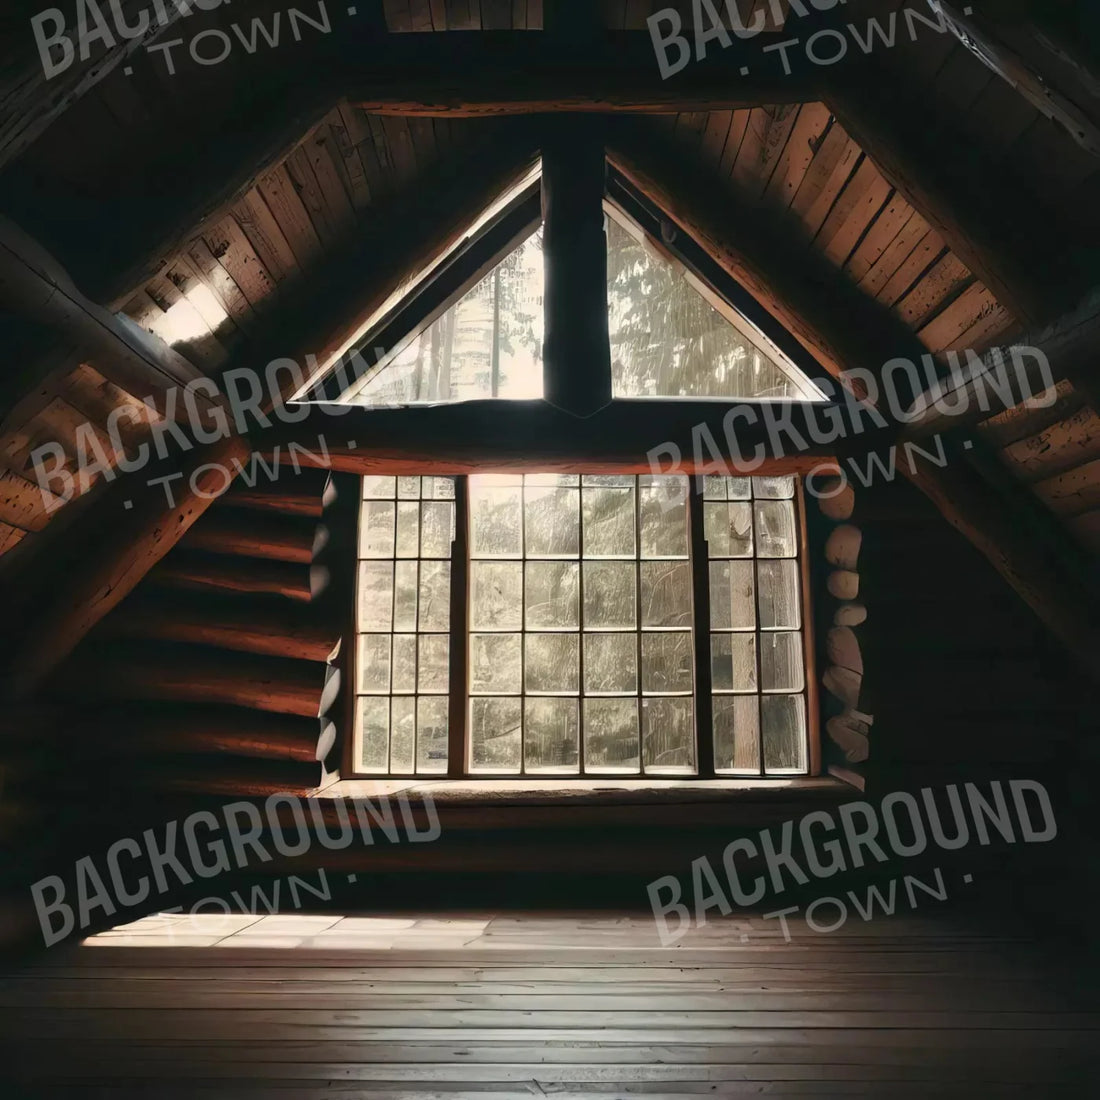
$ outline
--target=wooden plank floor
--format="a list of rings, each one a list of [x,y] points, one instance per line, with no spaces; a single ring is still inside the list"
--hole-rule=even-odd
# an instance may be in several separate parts
[[[857,920],[826,936],[795,922],[786,943],[775,920],[739,916],[695,929],[672,947],[661,947],[651,919],[603,914],[346,917],[331,915],[156,917],[95,937],[83,946],[46,952],[35,963],[0,977],[0,1029],[7,1096],[316,1100],[491,1097],[748,1097],[1081,1097],[1097,1095],[1100,1001],[1078,963],[1026,935],[994,934],[953,918]]]

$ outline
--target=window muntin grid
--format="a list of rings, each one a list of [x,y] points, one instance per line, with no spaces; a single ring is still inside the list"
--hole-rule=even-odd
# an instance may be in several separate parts
[[[452,545],[455,523],[454,480],[443,477],[364,476],[358,540],[356,697],[355,704],[357,764],[361,771],[380,774],[446,774],[448,762],[449,663],[451,638],[450,594]]]
[[[805,774],[808,769],[808,752],[798,515],[794,477],[748,478],[706,477],[704,487],[704,532],[707,544],[710,603],[713,733],[716,773],[736,775],[774,775]]]
[[[472,774],[695,774],[692,596],[686,478],[646,476],[529,474],[470,477],[470,658],[469,761]]]
[[[455,478],[365,477],[359,547],[356,766],[366,774],[446,774],[451,695],[466,721],[463,773],[486,775],[697,774],[695,690],[694,662],[693,579],[709,596],[714,768],[719,775],[805,775],[809,761],[803,655],[799,530],[794,478],[706,478],[702,501],[701,538],[691,550],[687,478],[541,474],[472,476],[464,481],[469,501],[469,552],[453,563]],[[469,623],[452,622],[451,568],[465,570]],[[450,684],[450,648],[467,645],[468,682]],[[505,751],[483,751],[490,740]]]

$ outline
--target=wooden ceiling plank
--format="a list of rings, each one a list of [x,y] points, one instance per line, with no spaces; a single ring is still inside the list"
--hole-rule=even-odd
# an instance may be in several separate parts
[[[28,532],[4,522],[0,522],[0,556],[18,544]]]
[[[860,287],[873,297],[880,298],[886,285],[925,236],[929,230],[927,223],[916,211],[911,211],[902,229],[859,281]]]
[[[944,308],[921,327],[918,334],[930,351],[939,352],[955,346],[965,333],[982,331],[982,323],[995,314],[999,323],[1004,324],[1005,312],[988,289],[975,281]],[[971,347],[979,354],[984,351],[985,347]]]
[[[189,241],[181,253],[181,258],[185,258],[201,284],[206,287],[216,302],[226,313],[227,323],[231,323],[240,332],[247,332],[254,321],[255,315],[247,299],[240,288],[223,266],[214,257],[206,243],[200,236]]]
[[[707,159],[713,162],[720,162],[733,121],[734,112],[730,110],[719,110],[708,113],[702,140],[702,150]]]
[[[877,295],[878,299],[888,305],[895,306],[918,286],[925,275],[946,256],[950,254],[941,236],[935,229],[929,228],[924,234],[918,243],[887,282],[881,293]]]
[[[932,116],[924,104],[916,111],[898,82],[868,65],[858,81],[854,70],[832,79],[825,98],[847,131],[878,166],[881,172],[940,233],[963,263],[996,295],[999,301],[1025,322],[1043,322],[1059,315],[1088,285],[1082,261],[1060,250],[1056,258],[1052,253],[1045,226],[1034,228],[1033,200],[1003,171],[993,171],[979,148],[942,114]],[[876,94],[867,95],[868,80],[877,80]]]
[[[231,213],[227,215],[205,229],[202,241],[213,260],[224,269],[230,280],[241,292],[250,311],[259,311],[269,304],[269,300],[276,291],[276,281],[262,261],[235,217]]]
[[[869,228],[885,209],[893,189],[869,161],[865,160],[827,220],[819,236],[819,242],[828,258],[839,266],[844,266],[862,240]],[[846,211],[846,218],[836,226],[830,238],[830,222],[840,211]],[[861,178],[865,172],[867,177],[865,186]],[[853,192],[850,205],[848,199],[848,191]]]
[[[276,217],[258,185],[251,189],[229,208],[229,213],[250,243],[251,248],[262,261],[265,270],[276,287],[287,281],[297,279],[301,273],[299,262],[286,234]]]
[[[733,111],[728,132],[721,153],[720,162],[722,175],[728,177],[731,173],[739,155],[751,115],[751,111],[747,109],[738,109]]]
[[[941,256],[921,277],[911,290],[897,303],[895,308],[904,321],[914,330],[920,330],[940,313],[947,303],[954,301],[968,286],[975,282],[974,276],[956,256],[948,251]]]
[[[1068,419],[1060,421],[1027,438],[1012,444],[1001,453],[1005,462],[1027,480],[1035,480],[1061,473],[1100,457],[1100,416],[1090,406],[1085,406]]]
[[[784,208],[790,206],[800,189],[830,127],[831,114],[826,106],[820,103],[806,103],[799,108],[798,117],[786,146],[765,191],[765,199]]]
[[[288,176],[309,216],[310,222],[323,249],[328,249],[341,238],[341,231],[335,219],[339,216],[329,205],[328,197],[322,190],[305,145],[299,145],[295,151],[287,157],[285,168]],[[351,213],[350,205],[347,212]]]
[[[321,242],[307,211],[283,162],[260,176],[257,187],[260,196],[270,211],[289,246],[299,269],[312,267],[323,253]]]
[[[799,217],[810,239],[818,234],[835,202],[861,161],[861,154],[857,145],[835,121],[829,131],[792,203],[792,209]]]
[[[329,116],[330,130],[334,137],[338,154],[337,163],[341,165],[352,204],[356,211],[361,211],[371,204],[372,196],[370,184],[358,147],[367,135],[360,110],[341,103]]]
[[[845,264],[845,269],[853,280],[860,283],[901,233],[914,213],[903,197],[894,192],[881,212],[870,226],[862,239]]]

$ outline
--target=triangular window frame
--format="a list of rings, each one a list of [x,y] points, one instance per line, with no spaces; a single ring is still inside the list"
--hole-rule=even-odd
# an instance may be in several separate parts
[[[332,403],[365,409],[424,407],[427,402],[393,404],[357,402],[355,395],[408,345],[451,308],[541,227],[541,171],[538,165],[518,185],[500,197],[443,258],[404,285],[368,323],[356,338],[308,382],[294,400],[304,403]],[[773,315],[712,259],[702,246],[674,226],[665,214],[640,194],[609,164],[603,207],[606,219],[614,219],[637,239],[640,234],[654,251],[679,267],[696,292],[751,344],[757,347],[790,378],[799,395],[787,397],[758,396],[660,395],[612,396],[613,404],[694,402],[702,404],[828,403],[829,375]],[[436,401],[435,404],[459,405],[469,398]],[[518,399],[507,397],[484,398],[506,402]]]

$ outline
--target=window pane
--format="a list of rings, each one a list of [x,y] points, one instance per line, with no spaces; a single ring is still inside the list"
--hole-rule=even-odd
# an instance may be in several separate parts
[[[805,703],[803,695],[777,695],[763,697],[761,701],[761,719],[764,746],[765,770],[771,774],[804,773],[808,767],[806,742]]]
[[[576,557],[579,551],[579,492],[575,489],[528,485],[525,490],[525,526],[526,552],[529,557]]]
[[[753,551],[752,506],[747,502],[704,502],[704,533],[711,556],[717,558],[739,558],[752,557]]]
[[[671,633],[647,633],[642,635],[642,691],[648,693],[690,692],[692,687],[692,653],[691,636],[689,632]]]
[[[690,562],[685,561],[641,562],[642,624],[643,628],[690,628],[692,624],[692,583]]]
[[[420,583],[420,563],[413,561],[400,561],[395,563],[384,563],[387,569],[392,568],[394,573],[393,622],[394,629],[410,631],[417,629],[418,591]],[[361,620],[361,625],[366,625],[365,620]],[[449,598],[449,585],[446,592]]]
[[[797,543],[793,505],[791,501],[765,501],[756,501],[755,510],[758,545],[758,555],[763,558],[774,558],[795,557],[797,550]]]
[[[393,499],[395,495],[395,478],[391,476],[364,476],[362,479],[363,499],[379,498],[384,499]]]
[[[421,537],[420,556],[427,558],[450,559],[453,536],[454,510],[453,504],[446,502],[425,502],[420,505],[421,513]]]
[[[714,630],[736,630],[753,629],[756,623],[755,603],[753,596],[755,582],[753,562],[749,561],[711,561],[709,571],[710,585],[711,625]]]
[[[359,627],[375,630],[387,630],[391,629],[394,606],[393,581],[393,561],[360,561],[359,566]]]
[[[579,630],[578,603],[578,564],[573,562],[531,562],[525,565],[526,577],[525,585],[526,628],[546,630]]]
[[[655,477],[646,479],[651,484],[639,486],[639,498],[641,529],[641,555],[646,558],[677,557],[687,558],[689,552],[686,496],[687,482],[681,477]]]
[[[474,557],[501,558],[519,558],[522,553],[522,487],[483,485],[478,477],[470,477],[471,551]]]
[[[777,560],[773,561],[761,561],[758,566],[760,589],[760,625],[763,630],[779,629],[798,630],[801,626],[800,594],[799,590],[800,578],[798,563],[793,560]]]
[[[524,733],[525,755],[524,765],[527,772],[545,771],[576,772],[578,764],[579,721],[579,701],[574,698],[535,697],[525,700],[525,728]]]
[[[583,566],[584,584],[584,624],[586,630],[625,629],[635,629],[636,623],[637,574],[635,566],[630,563],[586,561]]]
[[[732,634],[712,634],[711,643],[712,669],[712,684],[714,692],[753,692],[757,691],[756,635],[752,633],[736,633]]]
[[[521,698],[482,698],[476,697],[471,700],[470,721],[472,771],[518,771],[521,764]]]
[[[394,694],[415,694],[417,682],[417,634],[405,634],[403,635],[394,635],[392,639],[392,674],[391,689]]]
[[[791,398],[813,395],[814,387],[796,365],[754,325],[695,277],[661,243],[653,241],[632,221],[615,208],[608,208],[607,229],[608,322],[611,348],[614,397]]]
[[[391,701],[391,725],[390,768],[391,772],[410,774],[415,771],[416,729],[416,698],[407,697],[394,697]]]
[[[646,772],[672,771],[689,773],[695,769],[694,748],[693,707],[691,697],[683,698],[651,698],[642,700],[642,717],[643,759]]]
[[[420,566],[419,626],[422,631],[440,632],[448,630],[450,622],[450,562],[421,561]]]
[[[397,505],[397,530],[395,546],[395,553],[398,558],[415,558],[419,556],[419,526],[420,507],[417,502],[399,501]]]
[[[525,639],[524,655],[525,677],[525,691],[531,693],[575,693],[579,691],[579,640],[577,634],[528,634]]]
[[[799,692],[804,688],[801,633],[765,633],[760,635],[760,667],[761,689],[766,692]]]
[[[715,769],[719,772],[731,772],[747,774],[758,774],[760,770],[759,747],[759,696],[716,696],[713,701]]]
[[[584,554],[585,558],[630,557],[635,556],[635,494],[633,488],[602,488],[590,487],[583,490],[583,524]]]
[[[517,634],[471,634],[470,681],[471,691],[476,694],[519,693],[521,682],[521,636]]]
[[[363,770],[374,771],[388,771],[389,731],[389,699],[384,696],[368,696],[358,698],[358,713],[360,756],[360,766]]]
[[[421,696],[417,701],[417,770],[422,773],[446,773],[448,756],[448,719],[449,701],[446,696]]]
[[[363,503],[360,525],[360,546],[359,553],[361,558],[394,558],[394,529],[396,506],[392,501],[371,501]]]
[[[373,368],[351,385],[340,399],[363,405],[432,404],[489,398],[524,399],[542,396],[543,288],[543,261],[540,228],[510,253],[498,265],[421,332],[398,344],[395,351],[374,361]]]
[[[359,671],[359,691],[366,693],[390,693],[390,663],[391,639],[389,634],[363,634],[359,639],[358,667]]]
[[[449,650],[450,640],[448,635],[421,635],[419,639],[418,658],[418,690],[423,693],[447,693],[449,686]]]
[[[795,480],[793,476],[774,477],[752,478],[752,484],[753,494],[756,499],[793,499],[795,492]]]
[[[636,698],[622,699],[593,698],[584,700],[585,745],[585,766],[587,771],[637,771],[639,767],[639,747],[638,702]]]
[[[586,694],[616,694],[637,692],[637,634],[585,634],[584,641],[584,685]]]
[[[523,565],[519,562],[497,562],[475,561],[470,564],[471,595],[470,624],[473,630],[518,630],[521,626],[521,592],[523,581]]]

